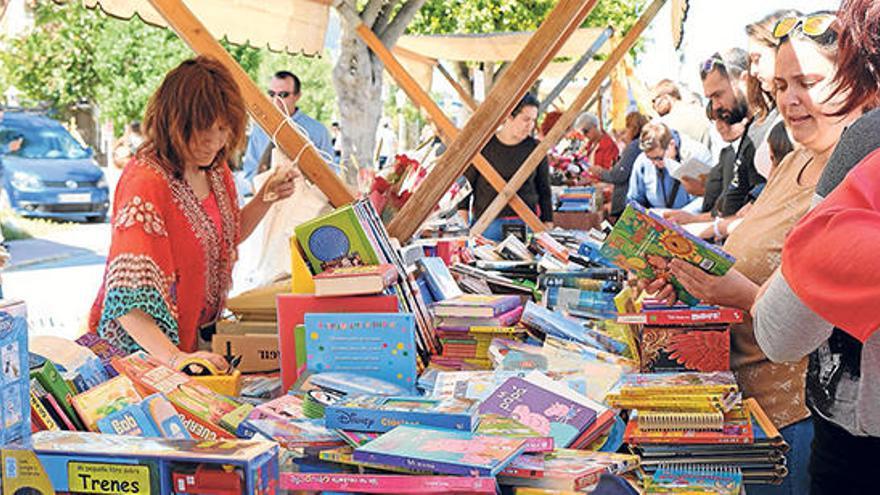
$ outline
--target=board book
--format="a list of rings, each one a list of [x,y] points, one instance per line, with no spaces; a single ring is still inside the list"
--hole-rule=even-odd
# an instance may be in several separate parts
[[[470,432],[403,425],[396,428],[354,451],[353,460],[463,476],[494,476],[522,453],[525,447],[525,440],[491,436],[477,435]]]
[[[380,260],[352,204],[338,209],[328,214],[303,223],[295,228],[295,235],[305,254],[313,274],[319,274],[330,268],[378,264]]]
[[[128,406],[141,402],[142,398],[129,378],[125,376],[117,376],[104,383],[72,397],[72,404],[89,431],[98,431],[97,421]]]
[[[337,296],[346,296],[376,294],[380,293],[395,283],[398,278],[397,268],[390,264],[381,264],[379,265],[370,265],[332,268],[319,274],[314,277],[315,295],[320,297]]]
[[[325,413],[326,427],[335,429],[385,433],[402,424],[468,431],[473,431],[480,421],[471,402],[454,399],[441,400],[419,397],[390,397],[360,396],[341,401],[326,408]]]
[[[305,315],[307,364],[309,371],[320,373],[337,371],[360,374],[389,382],[415,393],[418,370],[415,336],[415,324],[413,315],[406,313],[309,313]]]
[[[638,204],[630,203],[625,210],[606,239],[600,251],[601,255],[610,260],[622,269],[634,272],[640,279],[651,280],[662,277],[667,277],[675,287],[679,299],[691,306],[696,305],[699,301],[685,290],[669,273],[669,262],[673,259],[680,259],[699,267],[708,273],[719,276],[724,274],[733,266],[735,259],[717,247],[688,233],[676,225],[658,216],[651,214]]]
[[[111,434],[176,439],[192,439],[173,405],[161,394],[155,394],[144,398],[139,404],[133,404],[99,419],[96,424],[99,432]]]

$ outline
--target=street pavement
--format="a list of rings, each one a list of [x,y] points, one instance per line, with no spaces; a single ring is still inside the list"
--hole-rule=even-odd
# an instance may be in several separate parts
[[[77,337],[85,330],[89,310],[100,285],[110,241],[110,228],[108,223],[100,224],[76,224],[64,227],[41,238],[15,241],[9,241],[7,245],[11,255],[10,265],[2,272],[3,297],[11,299],[21,299],[27,302],[31,335],[51,335],[72,339]]]

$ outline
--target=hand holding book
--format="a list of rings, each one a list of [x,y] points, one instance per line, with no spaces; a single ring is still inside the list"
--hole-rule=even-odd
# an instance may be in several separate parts
[[[710,304],[749,310],[756,299],[759,286],[746,277],[740,272],[733,268],[723,275],[718,276],[707,273],[698,267],[679,259],[675,259],[670,262],[670,272],[686,291],[703,302]],[[647,292],[658,292],[658,298],[665,300],[670,306],[676,303],[676,292],[672,284],[661,278],[650,282],[646,287]]]

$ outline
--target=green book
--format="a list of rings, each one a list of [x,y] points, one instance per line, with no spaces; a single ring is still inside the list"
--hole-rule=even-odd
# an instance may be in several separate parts
[[[635,273],[640,279],[653,280],[659,277],[666,277],[675,288],[680,301],[692,306],[700,302],[680,285],[669,272],[668,263],[675,258],[682,259],[713,275],[722,276],[735,264],[735,259],[718,247],[690,234],[671,222],[650,213],[638,204],[630,203],[622,214],[601,248],[600,254],[620,268]]]
[[[71,400],[73,396],[73,392],[67,383],[60,374],[54,364],[47,360],[40,368],[31,371],[31,378],[35,378],[48,393],[52,395],[77,429],[81,431],[86,431],[85,427],[72,405]]]
[[[349,205],[300,225],[295,230],[296,238],[302,247],[313,273],[318,275],[329,268],[379,264],[380,260],[367,232],[357,216],[353,206]]]

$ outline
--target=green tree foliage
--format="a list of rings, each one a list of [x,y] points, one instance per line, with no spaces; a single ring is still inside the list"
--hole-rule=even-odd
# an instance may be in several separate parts
[[[79,103],[94,103],[101,109],[102,119],[111,118],[117,131],[121,132],[125,123],[141,118],[148,100],[168,71],[193,54],[173,31],[148,25],[137,18],[127,21],[109,18],[100,11],[88,11],[79,1],[60,4],[46,0],[41,0],[34,5],[35,30],[25,37],[6,41],[8,47],[0,55],[5,73],[3,79],[23,92],[25,101],[46,103],[64,116],[72,105]],[[249,47],[231,45],[224,40],[223,44],[251,77],[257,77],[264,51]]]

